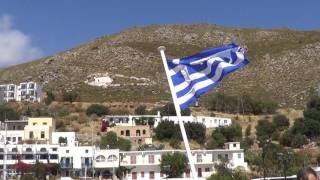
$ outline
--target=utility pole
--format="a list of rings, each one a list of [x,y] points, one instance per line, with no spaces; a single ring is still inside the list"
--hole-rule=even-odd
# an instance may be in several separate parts
[[[7,161],[6,163],[7,157],[7,146],[6,148],[7,140],[7,126],[6,117],[4,122],[5,126],[5,130],[4,145],[4,152],[3,167],[3,180],[6,180],[7,178]]]

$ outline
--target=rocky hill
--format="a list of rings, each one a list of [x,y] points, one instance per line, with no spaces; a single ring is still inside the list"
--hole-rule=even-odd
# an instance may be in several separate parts
[[[74,90],[79,92],[81,101],[89,101],[98,102],[111,101],[115,102],[138,101],[152,102],[169,99],[168,86],[163,67],[157,47],[163,44],[167,48],[166,52],[167,56],[176,58],[190,55],[206,48],[217,46],[235,41],[242,45],[246,50],[251,63],[242,70],[234,73],[227,77],[217,89],[211,92],[211,94],[217,91],[232,95],[247,93],[257,98],[272,98],[285,106],[303,105],[310,90],[317,89],[320,83],[320,31],[301,32],[288,29],[277,29],[273,30],[228,28],[212,25],[201,25],[159,25],[136,28],[132,28],[114,35],[101,37],[96,40],[72,49],[67,50],[56,55],[28,63],[15,66],[0,70],[0,82],[4,83],[31,80],[41,82],[46,90],[50,90],[58,94],[65,90]]]

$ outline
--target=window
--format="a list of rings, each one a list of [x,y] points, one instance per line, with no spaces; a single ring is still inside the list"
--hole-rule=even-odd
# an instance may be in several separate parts
[[[14,142],[16,142],[16,137],[13,137],[12,140]]]
[[[217,119],[214,119],[214,123],[217,123]]]
[[[42,148],[41,147],[40,152],[46,152],[48,150],[46,148]]]
[[[225,158],[227,161],[228,157],[228,154],[225,154]]]
[[[47,122],[43,122],[43,125],[47,125]]]
[[[126,136],[130,136],[130,130],[126,130]]]
[[[218,154],[218,160],[221,160],[222,156],[221,158],[221,154]]]
[[[108,157],[107,161],[110,162],[117,161],[117,159],[118,159],[116,155],[112,155],[108,156]]]
[[[34,135],[32,130],[30,133],[29,131],[29,138],[32,139],[34,138]]]
[[[104,157],[106,156],[100,155],[96,157],[96,162],[105,162],[106,158]]]
[[[237,145],[238,144],[233,144],[233,147],[236,147]]]
[[[121,131],[121,135],[124,135],[124,131]]]
[[[149,174],[149,179],[154,179],[155,176],[154,175],[155,172],[154,171],[150,171]]]
[[[238,153],[238,159],[241,159],[242,157],[241,153]]]
[[[187,177],[185,178],[190,178],[190,170],[188,170],[190,169],[186,170],[185,174],[187,174],[185,176]]]
[[[130,158],[130,163],[132,164],[136,164],[136,156],[135,155],[131,155]]]
[[[144,130],[142,132],[144,136],[146,134],[146,130]]]
[[[227,124],[227,120],[224,120],[224,123]]]
[[[69,150],[66,150],[66,153],[69,153]]]
[[[52,148],[52,151],[57,151],[57,148]]]
[[[11,141],[11,137],[7,137],[7,141]]]
[[[12,148],[12,152],[18,152],[17,148]]]
[[[44,139],[45,137],[45,132],[43,131],[41,131],[41,139]]]
[[[137,172],[132,172],[132,179],[136,180],[137,178]]]
[[[201,154],[197,154],[197,162],[201,163],[202,162],[202,158]]]
[[[18,142],[21,142],[22,141],[22,137],[18,137]]]
[[[26,89],[27,85],[26,87],[26,84],[21,84],[21,89]]]
[[[21,91],[21,96],[25,96],[26,95],[26,91]]]
[[[141,177],[144,178],[144,172],[142,171],[141,173]]]
[[[58,155],[56,154],[50,154],[50,159],[58,159]]]
[[[198,177],[202,177],[202,169],[200,168],[198,168]]]
[[[26,152],[32,152],[32,149],[30,148],[26,148]]]
[[[151,164],[155,163],[154,162],[154,155],[149,155],[148,157],[150,165]]]
[[[88,150],[86,148],[85,153],[88,153]]]
[[[140,136],[140,130],[136,130],[136,136]]]
[[[29,88],[32,89],[34,88],[34,84],[29,84]]]
[[[35,95],[34,91],[30,91],[29,93],[32,97],[33,96]]]
[[[13,126],[13,130],[17,129],[16,128],[16,126]]]
[[[210,168],[208,167],[206,167],[205,170],[205,172],[210,172]]]
[[[33,126],[37,125],[37,123],[33,123]]]

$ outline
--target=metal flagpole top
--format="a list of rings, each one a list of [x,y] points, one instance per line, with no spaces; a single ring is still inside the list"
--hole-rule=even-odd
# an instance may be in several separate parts
[[[158,49],[158,51],[165,51],[166,50],[165,46],[159,46]]]

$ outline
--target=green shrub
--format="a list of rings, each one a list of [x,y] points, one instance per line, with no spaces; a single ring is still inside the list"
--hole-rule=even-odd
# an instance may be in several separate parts
[[[182,176],[183,172],[185,172],[187,168],[187,159],[185,155],[182,153],[176,152],[172,154],[170,153],[169,153],[162,155],[160,165],[161,171],[168,175],[168,178],[177,178]]]
[[[273,122],[274,126],[279,130],[283,130],[289,127],[290,123],[289,124],[289,120],[286,116],[282,115],[276,115],[275,117],[274,115]]]
[[[95,114],[100,117],[104,115],[108,115],[109,113],[109,108],[106,107],[102,105],[97,104],[93,104],[89,106],[86,111],[86,114],[89,116],[93,114]]]

